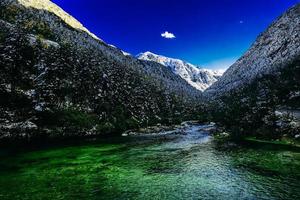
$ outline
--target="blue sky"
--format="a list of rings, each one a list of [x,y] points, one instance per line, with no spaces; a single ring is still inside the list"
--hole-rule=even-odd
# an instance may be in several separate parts
[[[231,64],[245,52],[254,41],[258,34],[265,30],[271,22],[279,16],[287,9],[293,5],[300,2],[300,0],[172,0],[73,0],[51,0],[53,1],[84,24],[88,29],[106,42],[134,55],[147,51],[171,57],[183,59],[194,64],[213,69],[224,68]]]

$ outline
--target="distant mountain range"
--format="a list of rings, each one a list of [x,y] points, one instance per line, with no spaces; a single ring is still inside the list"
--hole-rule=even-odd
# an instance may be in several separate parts
[[[224,71],[218,70],[213,70],[205,69],[201,68],[179,59],[169,58],[161,55],[157,55],[153,53],[149,52],[144,52],[146,53],[141,53],[136,56],[138,59],[143,60],[151,61],[159,63],[167,67],[172,70],[172,72],[179,76],[183,79],[185,80],[191,85],[197,89],[201,91],[203,91],[213,84],[214,83],[222,76],[223,72]]]

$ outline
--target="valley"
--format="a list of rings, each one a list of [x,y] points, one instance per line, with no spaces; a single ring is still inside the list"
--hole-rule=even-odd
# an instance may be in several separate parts
[[[300,199],[300,3],[295,4],[273,21],[256,39],[247,51],[225,71],[192,64],[181,59],[172,58],[147,51],[148,47],[143,47],[141,53],[135,56],[104,41],[52,1],[48,0],[1,0],[0,5],[0,199],[166,199],[282,199],[291,200]],[[182,36],[165,31],[159,39],[163,47],[174,49],[170,41],[183,44]],[[209,56],[203,51],[204,56],[193,54],[193,58]],[[245,23],[239,20],[239,27]],[[211,46],[218,44],[212,41]],[[199,43],[189,41],[195,45]]]

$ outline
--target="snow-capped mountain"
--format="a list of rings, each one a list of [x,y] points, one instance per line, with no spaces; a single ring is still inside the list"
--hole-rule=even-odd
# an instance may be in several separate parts
[[[160,55],[155,54],[150,52],[144,52],[146,53],[141,53],[137,55],[137,59],[144,60],[156,62],[168,67],[176,74],[178,75],[185,80],[191,85],[197,89],[201,91],[205,90],[214,83],[222,76],[223,72],[224,71],[218,70],[212,70],[200,68],[187,62],[183,61],[179,59],[170,58]]]
[[[240,89],[252,83],[254,79],[260,78],[266,75],[276,74],[283,68],[294,62],[294,60],[299,59],[300,53],[300,4],[297,4],[286,12],[270,25],[268,29],[258,36],[258,37],[249,50],[235,63],[228,69],[220,79],[205,91],[205,94],[212,97],[221,96],[231,91]]]

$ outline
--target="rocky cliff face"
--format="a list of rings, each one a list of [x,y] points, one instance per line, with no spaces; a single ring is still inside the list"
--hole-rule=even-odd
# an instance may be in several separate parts
[[[223,72],[221,71],[215,70],[211,70],[200,68],[179,59],[170,58],[152,53],[150,52],[146,52],[138,55],[137,56],[138,59],[143,60],[156,62],[165,66],[172,70],[172,72],[179,76],[183,79],[187,81],[190,85],[201,91],[205,90],[214,83],[222,76]]]
[[[290,137],[299,138],[300,124],[297,118],[297,114],[300,108],[300,7],[300,3],[290,9],[280,17],[264,32],[260,35],[250,49],[234,64],[230,67],[220,79],[203,93],[207,98],[208,106],[203,115],[209,112],[209,118],[223,125],[238,137],[242,135],[253,135],[277,139],[284,137]]]
[[[79,22],[50,1],[46,0],[1,0],[0,5],[0,133],[0,138],[23,137],[83,135],[118,132],[131,128],[157,123],[172,123],[180,120],[192,114],[198,101],[201,97],[201,93],[195,89],[163,65],[150,63],[138,60],[126,54],[117,48],[107,44],[84,28]]]
[[[213,97],[221,96],[232,90],[241,89],[249,84],[254,80],[268,74],[273,74],[299,58],[300,54],[300,3],[290,9],[269,26],[269,28],[259,36],[249,50],[235,63],[230,67],[218,81],[205,91],[206,96]]]

